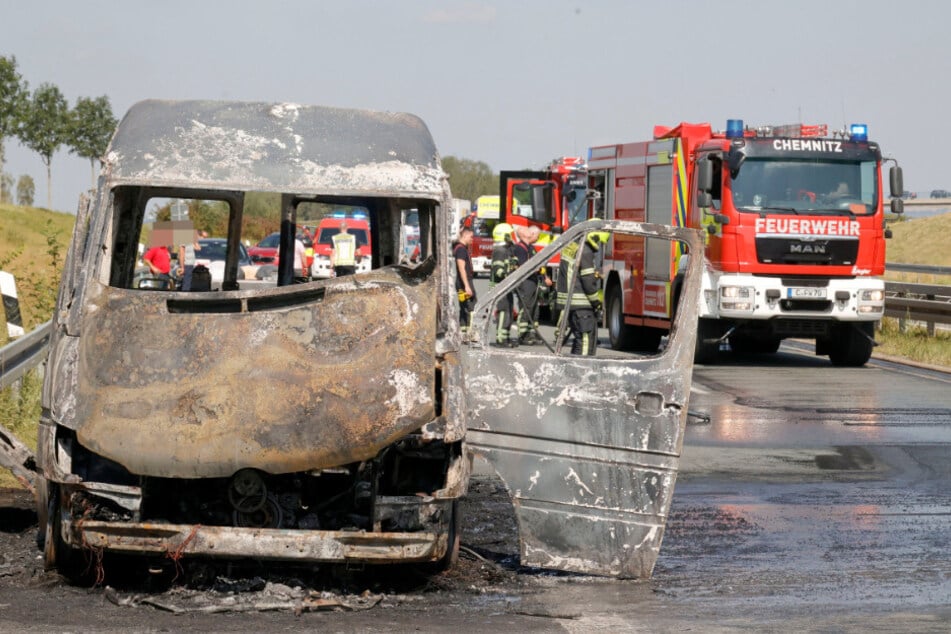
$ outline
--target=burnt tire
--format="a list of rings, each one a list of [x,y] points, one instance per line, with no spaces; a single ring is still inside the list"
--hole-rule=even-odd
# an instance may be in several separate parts
[[[443,572],[453,567],[458,561],[461,544],[461,517],[458,500],[453,500],[449,508],[451,516],[449,520],[449,526],[447,538],[448,547],[445,554],[438,560],[426,566],[427,571],[434,574]]]
[[[91,567],[84,559],[81,552],[67,544],[62,538],[61,530],[62,520],[62,494],[57,484],[45,481],[46,510],[43,516],[45,520],[39,526],[38,530],[43,532],[42,544],[44,563],[44,568],[49,571],[55,570],[72,584],[77,585],[90,585],[94,580],[91,573]]]
[[[833,365],[841,367],[860,367],[866,364],[871,356],[873,346],[874,322],[860,322],[838,324],[833,328],[828,346],[830,360]]]

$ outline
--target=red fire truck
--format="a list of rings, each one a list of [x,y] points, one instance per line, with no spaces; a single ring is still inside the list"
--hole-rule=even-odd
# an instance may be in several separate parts
[[[587,185],[585,161],[579,157],[566,157],[553,160],[545,169],[534,171],[500,171],[500,201],[501,217],[510,225],[537,225],[543,235],[550,236],[561,232],[570,225],[587,219],[587,208],[584,202]],[[549,240],[541,239],[542,244]]]
[[[883,213],[882,156],[878,144],[868,141],[865,124],[829,134],[826,126],[799,125],[747,129],[741,120],[729,120],[726,132],[714,132],[709,124],[681,124],[673,128],[655,127],[653,140],[590,148],[588,162],[588,188],[596,191],[588,210],[592,216],[701,228],[705,234],[705,270],[699,320],[696,362],[711,362],[725,341],[737,353],[774,353],[784,337],[815,339],[817,355],[828,355],[834,365],[861,366],[870,358],[875,324],[884,314],[884,283],[876,277],[884,273],[886,232]],[[666,241],[620,236],[602,248],[606,323],[613,348],[653,352],[669,329],[677,299],[681,254]],[[893,213],[902,213],[902,173],[897,164],[889,171]]]
[[[536,245],[536,250],[543,248],[553,237],[572,225],[588,218],[588,207],[585,203],[587,188],[587,173],[584,159],[580,157],[564,157],[554,159],[544,170],[500,171],[500,215],[503,221],[513,226],[537,226],[540,230],[540,238]],[[539,306],[544,312],[551,305],[556,284],[550,287],[540,286]],[[550,261],[547,273],[555,282],[559,273],[557,256]],[[558,314],[550,313],[554,319]]]

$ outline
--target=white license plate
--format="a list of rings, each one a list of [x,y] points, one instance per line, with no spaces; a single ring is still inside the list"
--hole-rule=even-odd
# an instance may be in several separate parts
[[[826,298],[826,288],[807,287],[802,288],[791,288],[787,289],[787,298],[808,298],[812,299],[817,298]]]

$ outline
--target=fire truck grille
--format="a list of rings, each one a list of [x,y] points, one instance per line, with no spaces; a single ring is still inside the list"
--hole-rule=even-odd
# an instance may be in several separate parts
[[[854,239],[824,239],[820,238],[805,240],[794,238],[771,238],[757,238],[755,242],[758,262],[770,264],[794,264],[853,265],[857,258],[859,243]]]
[[[808,299],[785,299],[780,301],[780,307],[783,312],[808,312],[812,313],[821,312],[830,312],[832,307],[832,302],[828,300]]]
[[[786,337],[804,337],[808,338],[827,335],[829,322],[816,320],[778,319],[772,321],[773,329],[775,334]]]

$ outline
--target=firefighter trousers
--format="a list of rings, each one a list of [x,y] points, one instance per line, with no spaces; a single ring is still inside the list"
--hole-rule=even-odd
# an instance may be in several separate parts
[[[572,308],[568,314],[570,334],[573,338],[571,352],[575,355],[582,355],[595,356],[597,347],[597,320],[594,309],[588,308]]]
[[[497,314],[496,342],[502,344],[509,343],[509,331],[513,321],[514,298],[512,292],[500,298],[496,306]]]

